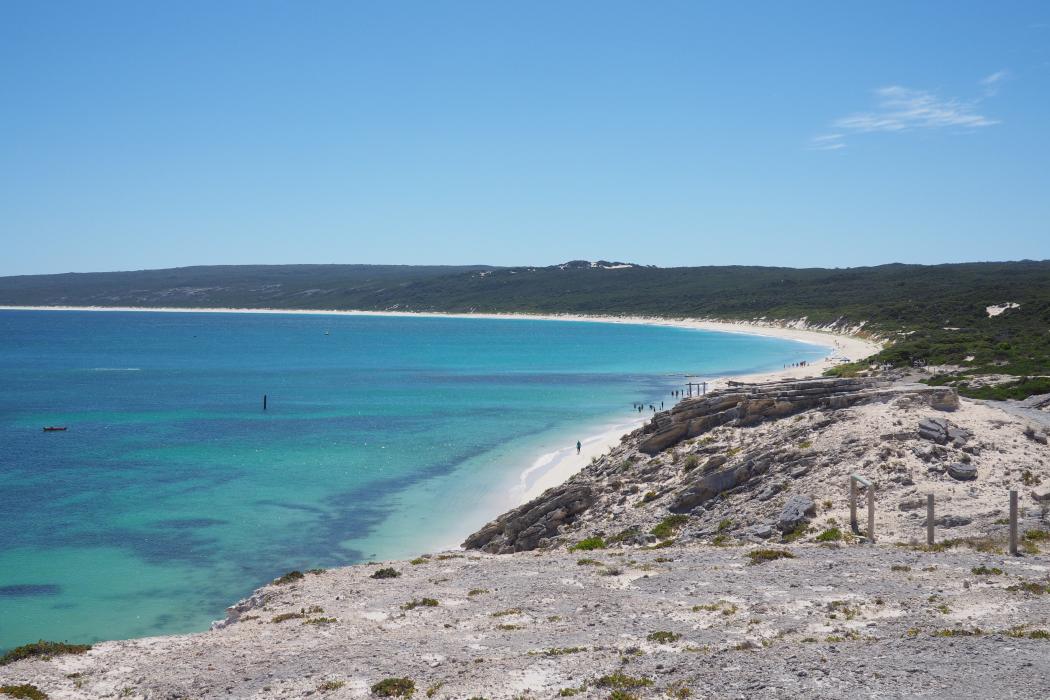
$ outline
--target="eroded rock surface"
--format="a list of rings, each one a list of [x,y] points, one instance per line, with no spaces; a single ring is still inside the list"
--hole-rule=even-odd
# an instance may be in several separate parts
[[[727,425],[747,427],[768,420],[782,418],[812,409],[839,409],[875,400],[883,400],[906,394],[913,400],[918,399],[939,410],[953,410],[958,407],[958,395],[952,388],[911,385],[898,386],[876,379],[829,378],[825,379],[790,380],[757,384],[730,383],[730,388],[707,396],[682,400],[669,411],[658,413],[644,430],[645,435],[637,449],[651,456],[686,439],[697,437],[719,426]]]
[[[534,549],[558,534],[559,528],[572,523],[577,515],[593,505],[595,498],[593,488],[589,485],[570,482],[549,490],[539,497],[505,514],[469,537],[462,545],[467,549],[478,549],[497,554],[510,553]]]

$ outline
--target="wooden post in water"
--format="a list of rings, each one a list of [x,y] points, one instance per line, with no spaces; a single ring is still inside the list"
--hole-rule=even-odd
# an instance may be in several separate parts
[[[267,396],[268,395],[264,394],[262,403],[262,407],[265,412],[267,409]]]
[[[933,545],[935,540],[934,509],[934,496],[931,492],[927,497],[927,544],[931,546]]]
[[[1009,553],[1016,556],[1018,553],[1018,492],[1015,490],[1010,490],[1009,495]]]

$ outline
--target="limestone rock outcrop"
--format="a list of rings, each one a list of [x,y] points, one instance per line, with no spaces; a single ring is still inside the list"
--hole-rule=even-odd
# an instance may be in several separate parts
[[[800,525],[807,522],[811,516],[816,515],[816,505],[812,499],[807,496],[793,495],[785,502],[776,525],[778,529],[785,533],[793,531]]]
[[[654,455],[687,439],[696,437],[722,425],[744,427],[814,409],[839,409],[874,400],[887,400],[907,394],[910,401],[921,400],[936,410],[953,410],[958,407],[958,397],[954,388],[918,385],[890,386],[887,382],[868,378],[824,378],[751,384],[731,383],[728,389],[705,396],[682,401],[670,410],[656,414],[643,430],[644,436],[638,450],[650,455]]]
[[[950,443],[957,448],[962,448],[972,436],[971,432],[959,427],[943,418],[933,417],[927,417],[920,421],[918,427],[918,434],[920,438],[942,445]]]
[[[572,522],[577,516],[595,503],[595,495],[591,485],[569,482],[551,489],[535,499],[501,516],[467,538],[462,547],[468,549],[478,549],[492,553],[501,554],[532,550],[542,545],[541,540],[557,536],[559,527]]]

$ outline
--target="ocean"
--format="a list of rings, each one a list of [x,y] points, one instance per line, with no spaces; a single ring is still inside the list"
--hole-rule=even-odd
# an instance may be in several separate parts
[[[236,600],[283,572],[402,557],[449,546],[521,500],[522,475],[539,457],[639,420],[634,403],[671,405],[670,389],[684,388],[685,376],[710,377],[777,369],[786,363],[822,358],[829,349],[788,340],[659,326],[540,320],[279,314],[40,311],[0,311],[0,650],[42,638],[82,642],[204,630]],[[43,432],[48,425],[67,426],[65,432]]]

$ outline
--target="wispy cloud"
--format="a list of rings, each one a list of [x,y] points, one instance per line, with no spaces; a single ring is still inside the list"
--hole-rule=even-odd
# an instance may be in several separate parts
[[[892,85],[873,90],[876,106],[870,110],[851,114],[833,121],[831,125],[832,131],[815,136],[810,139],[809,148],[813,150],[839,150],[846,147],[847,134],[882,133],[897,133],[921,130],[952,128],[963,130],[973,130],[996,125],[999,121],[978,111],[981,100],[963,100],[955,98],[943,98],[930,91],[914,89],[898,85]],[[1000,83],[1010,77],[1008,71],[1002,70],[991,74],[979,81],[987,98],[995,94]]]
[[[1001,70],[987,76],[980,81],[980,85],[984,86],[986,96],[994,96],[998,91],[1000,83],[1010,77],[1009,71],[1005,70]]]
[[[844,135],[839,133],[830,133],[814,136],[810,141],[810,150],[838,150],[846,148],[846,143],[843,141]]]
[[[879,107],[873,111],[858,113],[834,121],[836,128],[862,132],[894,132],[921,129],[952,127],[975,128],[991,126],[999,122],[976,112],[976,104],[953,99],[944,100],[929,92],[897,86],[888,86],[875,91]]]

